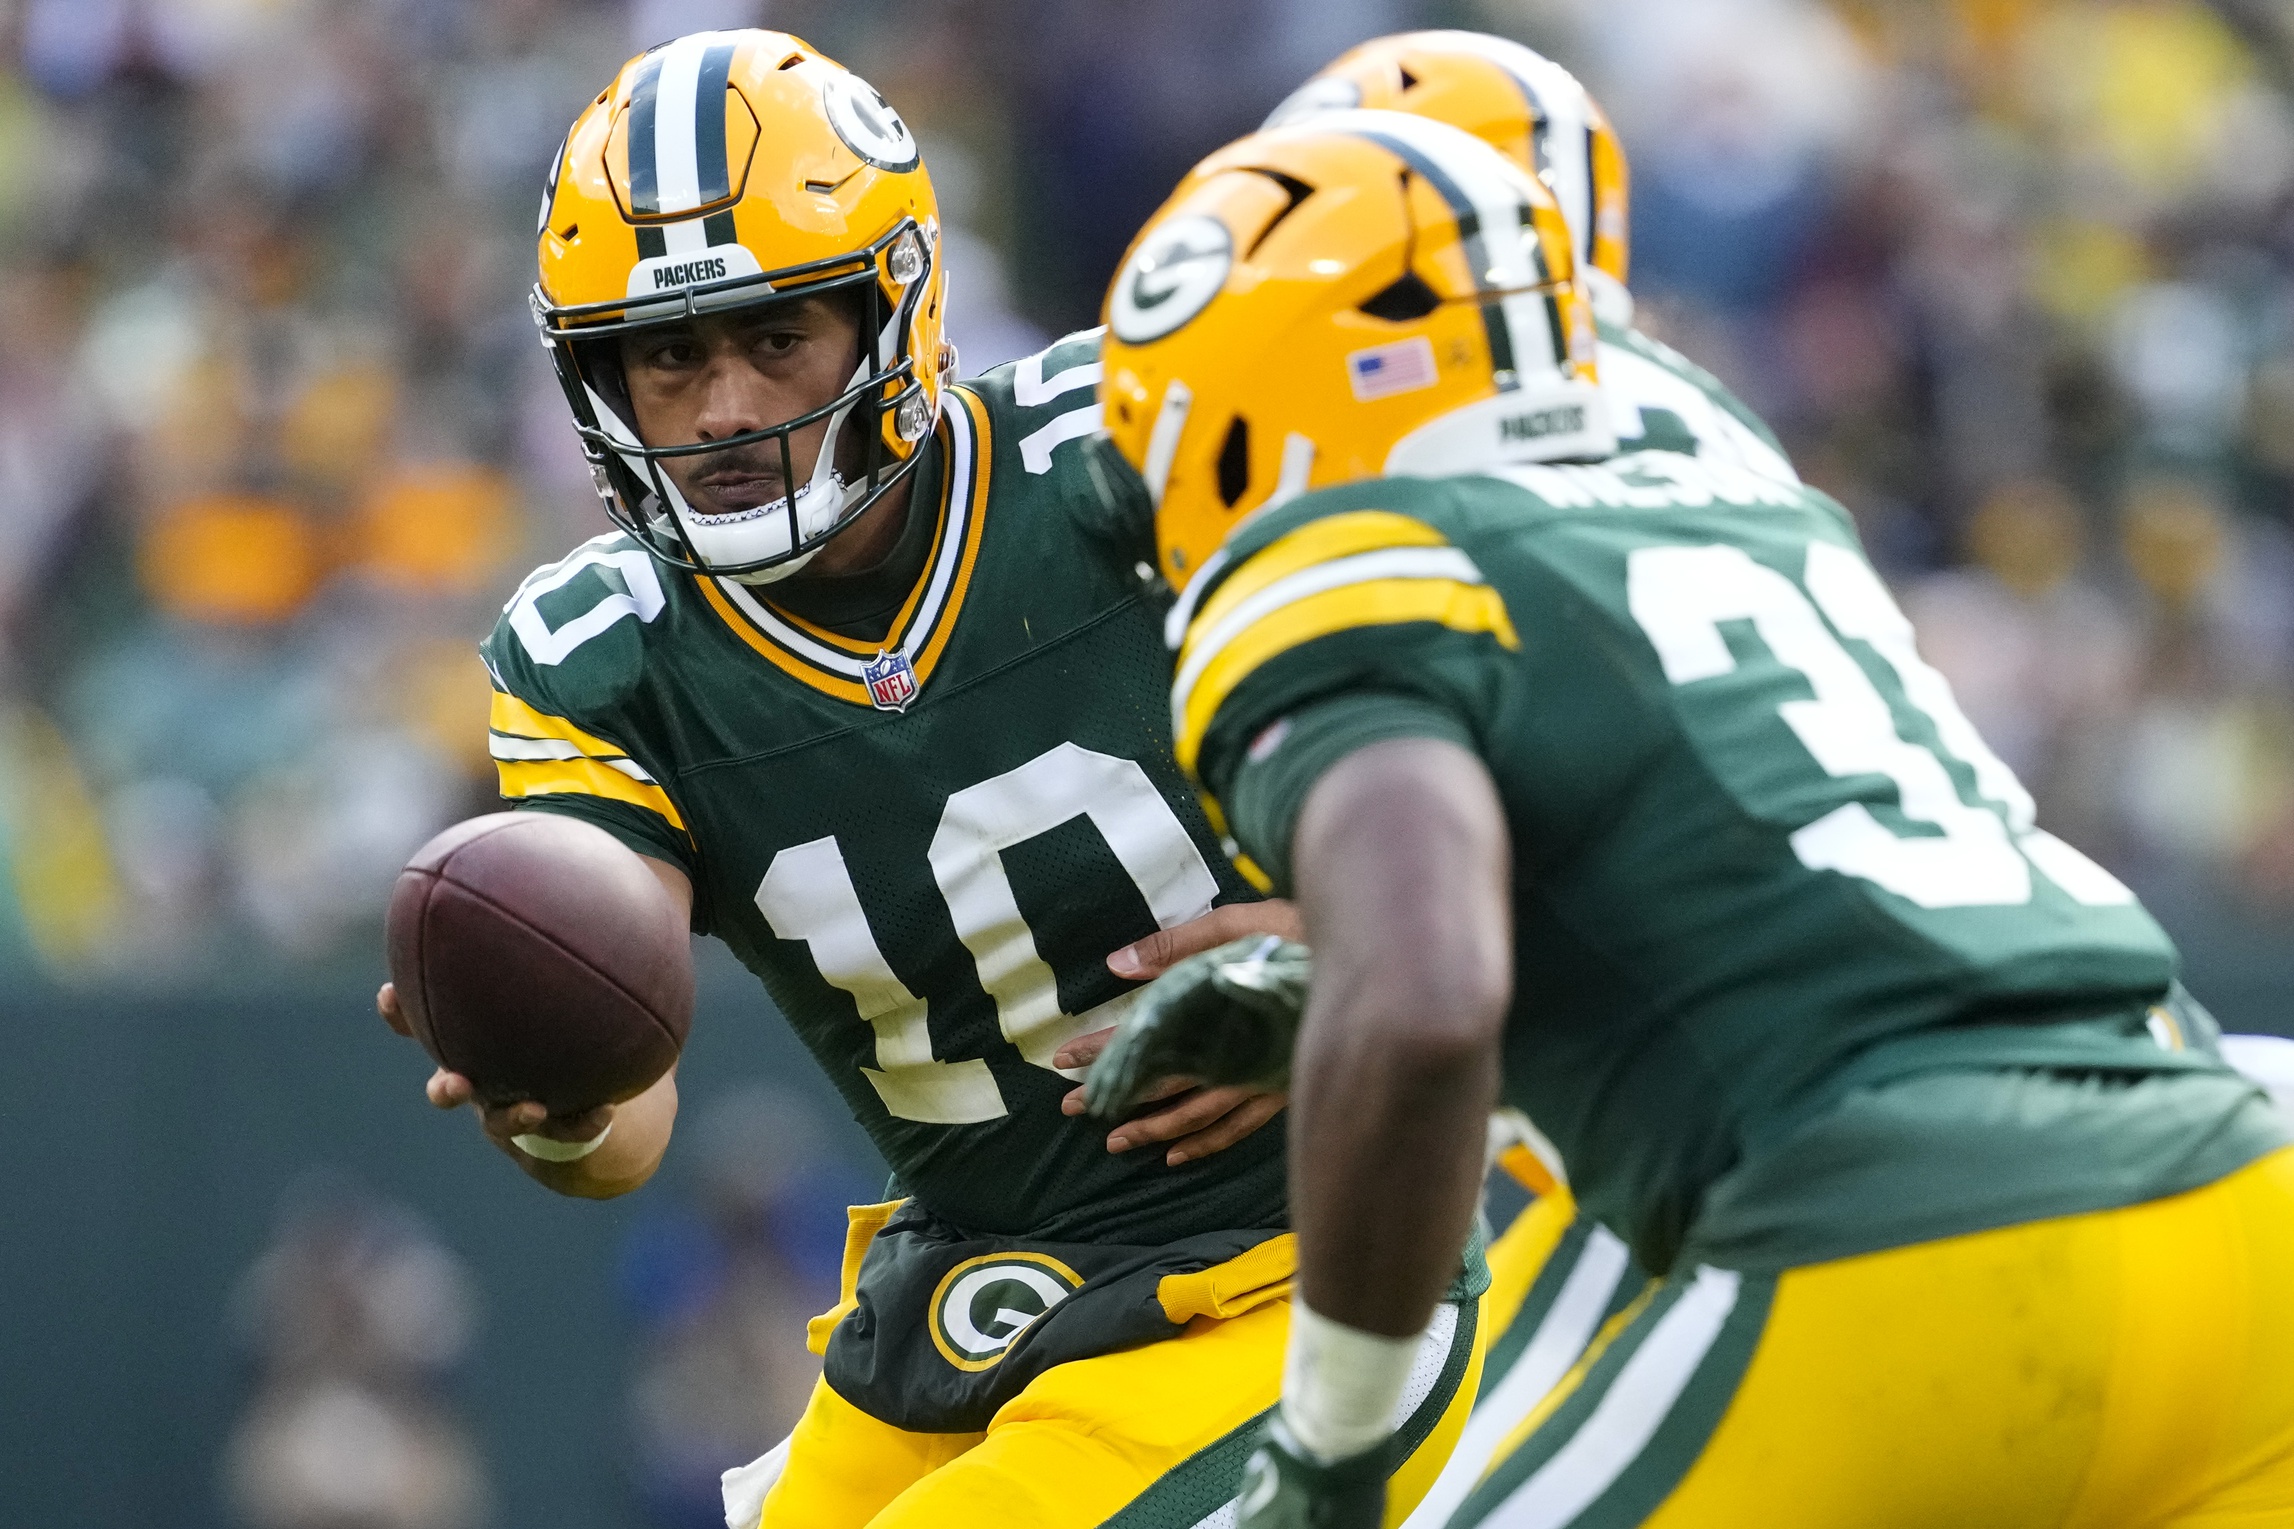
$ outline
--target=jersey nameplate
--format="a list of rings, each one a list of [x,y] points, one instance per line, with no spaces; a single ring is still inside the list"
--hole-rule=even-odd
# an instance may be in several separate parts
[[[1732,464],[1661,451],[1650,451],[1598,465],[1580,464],[1508,467],[1494,474],[1523,487],[1557,508],[1607,508],[1649,510],[1710,507],[1714,503],[1792,507],[1804,502],[1792,487]]]

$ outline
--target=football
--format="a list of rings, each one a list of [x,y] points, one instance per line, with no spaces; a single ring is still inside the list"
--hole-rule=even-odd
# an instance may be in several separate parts
[[[388,961],[401,1010],[414,1035],[439,1064],[467,1077],[484,1103],[538,1100],[559,1116],[630,1098],[657,1081],[674,1062],[688,1033],[695,992],[689,932],[675,901],[639,858],[599,828],[553,812],[503,812],[465,821],[436,836],[413,857],[397,880],[387,917]]]

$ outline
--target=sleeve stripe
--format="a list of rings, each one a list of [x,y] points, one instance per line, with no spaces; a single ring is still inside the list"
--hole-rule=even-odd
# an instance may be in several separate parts
[[[1386,549],[1447,546],[1446,540],[1426,523],[1391,511],[1367,510],[1334,515],[1311,522],[1283,536],[1244,562],[1220,585],[1191,624],[1195,630],[1211,630],[1244,601],[1278,581],[1310,567],[1360,553]]]
[[[1500,595],[1480,581],[1419,577],[1351,582],[1289,601],[1210,653],[1185,697],[1174,694],[1174,731],[1178,764],[1192,774],[1207,730],[1221,705],[1243,681],[1267,662],[1301,645],[1344,630],[1429,621],[1463,633],[1490,633],[1509,648],[1520,645]]]
[[[1361,553],[1308,567],[1272,583],[1262,583],[1256,593],[1218,613],[1207,612],[1191,629],[1181,649],[1173,693],[1182,697],[1217,653],[1237,635],[1279,608],[1328,589],[1389,578],[1435,578],[1473,584],[1484,583],[1478,567],[1463,552],[1446,547],[1391,549]]]
[[[572,744],[558,740],[521,738],[495,733],[489,735],[490,755],[498,761],[566,760],[591,757]],[[640,782],[652,784],[655,779],[634,761],[618,756],[595,760]]]
[[[531,739],[556,739],[572,744],[579,753],[593,757],[626,757],[628,751],[621,746],[584,731],[568,720],[542,712],[511,694],[497,689],[493,694],[489,723],[492,731],[498,734]]]
[[[500,794],[508,800],[554,794],[585,795],[627,803],[653,812],[683,833],[687,827],[667,793],[657,784],[635,780],[606,762],[585,758],[539,761],[499,761]]]
[[[1358,554],[1298,571],[1274,583],[1262,586],[1256,594],[1232,607],[1217,622],[1199,621],[1183,648],[1172,694],[1174,729],[1189,710],[1193,692],[1230,644],[1238,637],[1278,610],[1333,589],[1391,580],[1434,580],[1477,586],[1485,584],[1479,570],[1463,552],[1445,547],[1393,549]]]

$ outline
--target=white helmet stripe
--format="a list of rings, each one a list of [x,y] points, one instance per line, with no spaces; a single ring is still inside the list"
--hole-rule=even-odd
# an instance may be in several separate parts
[[[1480,251],[1474,278],[1485,289],[1508,290],[1541,284],[1547,278],[1537,267],[1531,246],[1517,235],[1526,222],[1528,198],[1519,182],[1522,172],[1470,133],[1437,121],[1407,113],[1351,111],[1316,120],[1314,126],[1369,137],[1406,159],[1440,191],[1460,214],[1474,213],[1476,226],[1469,242]]]
[[[730,194],[723,125],[725,82],[738,39],[731,34],[708,32],[681,38],[661,49],[651,116],[651,147],[657,212],[665,214],[686,212]]]
[[[680,37],[649,57],[629,93],[629,194],[632,213],[684,213],[732,195],[732,179],[725,154],[725,87],[740,40],[735,32],[695,32],[692,37]]]
[[[1511,388],[1525,356],[1536,355],[1567,362],[1565,339],[1554,322],[1539,318],[1554,305],[1525,295],[1527,290],[1550,284],[1542,252],[1532,230],[1532,204],[1524,173],[1489,146],[1460,128],[1396,111],[1337,112],[1316,121],[1315,126],[1362,136],[1397,154],[1444,197],[1457,217],[1476,285],[1483,291],[1525,293],[1522,298],[1489,301],[1484,308],[1493,365],[1502,388]]]
[[[1426,43],[1479,56],[1508,75],[1523,95],[1536,125],[1534,148],[1540,174],[1560,206],[1580,261],[1590,261],[1594,234],[1590,97],[1575,76],[1551,59],[1520,43],[1486,34],[1462,30],[1428,33]]]
[[[687,38],[672,44],[663,52],[654,118],[654,150],[658,204],[663,213],[686,211],[698,205],[697,143],[694,128],[694,109],[701,50],[692,45],[699,39]]]

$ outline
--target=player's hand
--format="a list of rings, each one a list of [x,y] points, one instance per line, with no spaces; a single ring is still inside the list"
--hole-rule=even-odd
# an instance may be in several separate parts
[[[553,1164],[537,1159],[516,1146],[514,1137],[533,1134],[573,1145],[593,1140],[611,1124],[616,1108],[610,1103],[576,1116],[551,1117],[544,1105],[531,1100],[499,1105],[477,1104],[474,1088],[468,1077],[438,1066],[425,1083],[425,1098],[435,1108],[449,1111],[475,1103],[486,1138],[530,1174],[547,1182],[566,1177],[575,1164]],[[412,1033],[397,1000],[394,984],[385,983],[377,994],[377,1009],[387,1024],[403,1036]]]
[[[1172,1099],[1168,1106],[1119,1125],[1108,1137],[1108,1150],[1118,1153],[1154,1143],[1169,1143],[1165,1162],[1173,1167],[1232,1146],[1279,1115],[1288,1101],[1284,1091],[1239,1087],[1203,1087],[1195,1077],[1175,1076],[1161,1080],[1143,1102]],[[1183,959],[1250,934],[1273,934],[1297,939],[1302,927],[1293,903],[1272,898],[1261,902],[1223,906],[1201,917],[1156,933],[1110,954],[1107,966],[1118,976],[1140,980],[1156,978]],[[1067,1070],[1089,1066],[1105,1049],[1117,1031],[1112,1026],[1071,1040],[1055,1054],[1054,1065]],[[1084,1090],[1079,1086],[1062,1100],[1063,1113],[1080,1116],[1086,1109]]]
[[[1150,985],[1116,1028],[1116,1035],[1094,1063],[1084,1083],[1085,1104],[1094,1115],[1117,1118],[1158,1096],[1165,1079],[1184,1075],[1215,1087],[1237,1087],[1269,1092],[1287,1088],[1292,1048],[1304,1012],[1311,975],[1311,954],[1303,945],[1271,935],[1248,937],[1186,959]]]
[[[1384,1445],[1330,1465],[1316,1460],[1292,1439],[1279,1413],[1268,1424],[1265,1436],[1247,1463],[1238,1500],[1237,1529],[1378,1529],[1384,1517],[1388,1450]]]

